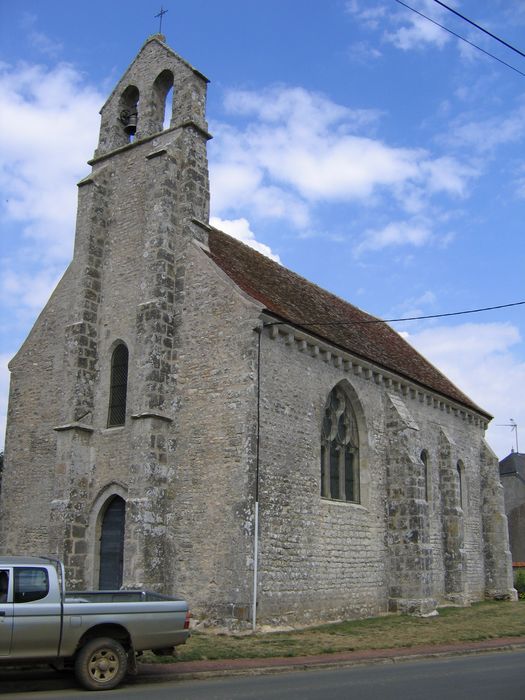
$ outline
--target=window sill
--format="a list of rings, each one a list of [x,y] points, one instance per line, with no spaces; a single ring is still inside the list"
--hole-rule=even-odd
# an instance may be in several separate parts
[[[338,507],[349,507],[368,513],[368,509],[360,503],[350,501],[346,501],[331,499],[325,497],[321,497],[321,503],[325,505],[329,504]]]

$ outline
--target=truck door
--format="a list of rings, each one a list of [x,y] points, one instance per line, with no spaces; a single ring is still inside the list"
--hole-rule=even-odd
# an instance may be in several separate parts
[[[10,588],[10,582],[12,579],[12,571],[3,567],[0,571],[0,657],[9,655],[10,651],[13,625],[13,608],[12,599],[12,591]]]
[[[44,566],[14,566],[13,571],[13,628],[11,646],[11,656],[30,658],[45,657],[49,658],[57,655],[62,621],[60,600],[53,568],[51,570],[52,578],[50,582],[50,570]]]

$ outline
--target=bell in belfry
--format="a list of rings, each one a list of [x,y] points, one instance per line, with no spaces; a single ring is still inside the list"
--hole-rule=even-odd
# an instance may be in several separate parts
[[[124,109],[120,114],[120,120],[124,127],[125,134],[132,135],[136,134],[138,117],[136,110],[132,110]]]

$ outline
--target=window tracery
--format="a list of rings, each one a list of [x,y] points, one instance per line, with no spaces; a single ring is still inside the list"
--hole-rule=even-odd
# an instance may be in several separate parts
[[[345,392],[339,387],[335,387],[330,394],[325,409],[321,434],[321,496],[328,499],[353,502],[359,502],[359,439],[356,418],[349,399]]]

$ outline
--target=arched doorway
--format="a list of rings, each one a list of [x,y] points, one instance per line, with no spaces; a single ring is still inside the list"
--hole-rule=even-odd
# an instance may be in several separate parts
[[[99,590],[117,590],[122,586],[125,519],[125,500],[115,494],[109,501],[101,521],[100,539]]]

